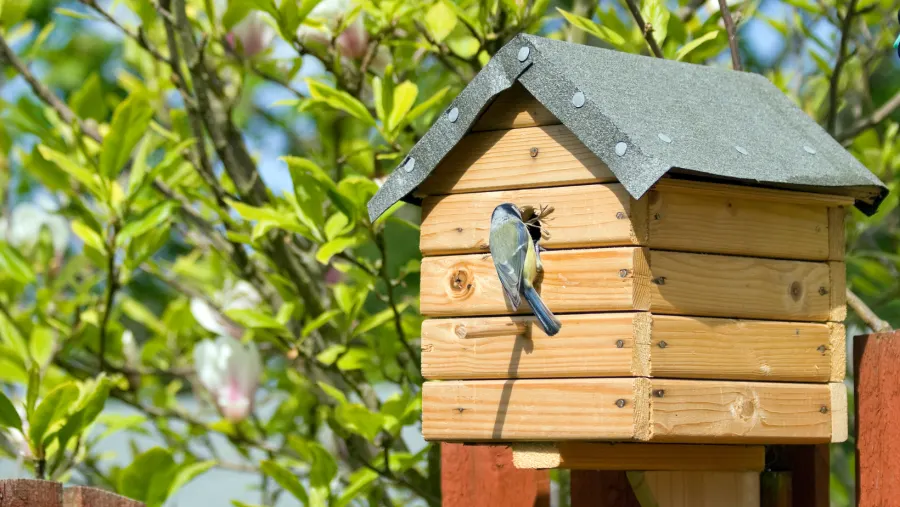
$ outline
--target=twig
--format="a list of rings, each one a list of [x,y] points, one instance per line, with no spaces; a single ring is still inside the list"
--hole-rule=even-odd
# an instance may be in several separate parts
[[[635,0],[626,0],[627,6],[631,14],[642,33],[654,56],[658,58],[664,58],[662,51],[654,37],[653,38],[654,26],[646,24],[638,7]]]
[[[829,106],[826,127],[827,131],[833,135],[836,127],[839,97],[840,76],[847,59],[847,45],[849,41],[852,22],[855,12],[857,0],[850,0],[848,6],[847,12],[841,20],[841,33],[838,52],[836,58],[835,66],[830,78],[829,95]]]
[[[105,294],[103,312],[99,328],[98,341],[99,339],[98,352],[99,367],[102,372],[106,367],[106,362],[105,358],[108,330],[108,325],[112,312],[115,296],[120,286],[118,278],[118,271],[116,263],[116,237],[118,233],[118,227],[114,222],[108,235],[106,253],[108,257],[107,268],[107,282]]]
[[[739,51],[738,37],[736,27],[727,4],[727,0],[718,0],[723,20],[727,31],[732,61],[733,70],[742,71],[743,69],[740,58]]]
[[[855,123],[846,131],[842,132],[835,137],[839,142],[846,143],[850,141],[862,132],[879,124],[886,119],[900,107],[900,92],[898,92],[868,117],[860,120]]]
[[[120,23],[108,12],[99,6],[95,0],[78,0],[83,4],[90,7],[94,10],[109,22],[118,28],[125,35],[138,43],[138,45],[157,59],[162,62],[166,62],[168,59],[152,46],[141,31],[133,32]]]
[[[421,361],[419,356],[407,340],[406,335],[402,327],[401,313],[397,305],[394,292],[394,287],[387,270],[387,251],[383,234],[378,234],[375,239],[378,247],[381,253],[381,264],[380,275],[385,283],[388,303],[392,311],[393,315],[394,324],[398,339],[412,360],[416,367],[416,372],[421,371]]]
[[[705,4],[705,0],[691,0],[688,5],[679,9],[675,14],[681,19],[682,23],[686,23],[692,19],[696,14],[697,10]]]
[[[848,305],[861,320],[875,332],[886,332],[892,330],[891,324],[883,320],[876,314],[854,293],[847,288],[846,295]]]

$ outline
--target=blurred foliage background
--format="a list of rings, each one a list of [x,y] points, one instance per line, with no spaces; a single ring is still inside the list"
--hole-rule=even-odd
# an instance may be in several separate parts
[[[364,204],[440,112],[505,42],[520,31],[647,55],[652,51],[624,1],[486,0],[0,0],[0,238],[0,423],[3,451],[27,475],[99,485],[157,506],[173,502],[181,488],[202,475],[225,469],[253,483],[253,501],[233,500],[233,505],[439,505],[439,447],[426,445],[419,435],[418,209],[398,205],[376,223],[369,223]],[[898,0],[729,0],[745,71],[764,74],[885,182],[893,192],[873,218],[854,212],[847,225],[850,287],[882,318],[900,325],[897,189],[899,80],[894,49]],[[637,5],[662,56],[699,64],[731,66],[727,36],[716,0],[644,0]],[[853,441],[833,447],[832,504],[851,504],[854,468]],[[867,327],[851,312],[849,334],[862,333]],[[103,441],[115,438],[125,442],[113,457]],[[557,505],[565,505],[565,473],[559,477]]]

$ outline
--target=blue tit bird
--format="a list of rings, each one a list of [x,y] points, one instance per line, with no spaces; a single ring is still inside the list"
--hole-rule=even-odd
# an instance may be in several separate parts
[[[539,248],[535,240],[533,241],[519,208],[509,203],[504,203],[497,206],[492,213],[489,240],[489,247],[497,273],[506,294],[514,309],[518,309],[522,295],[527,301],[545,333],[549,336],[557,335],[562,325],[544,303],[535,289],[533,283],[541,267]]]

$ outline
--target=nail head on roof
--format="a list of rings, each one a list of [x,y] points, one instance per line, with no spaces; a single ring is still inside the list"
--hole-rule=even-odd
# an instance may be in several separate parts
[[[671,143],[672,141],[672,139],[668,136],[666,134],[660,133],[658,134],[658,138],[662,141],[666,143]]]
[[[448,118],[451,123],[452,123],[456,122],[459,116],[459,110],[457,107],[453,107],[448,113]]]
[[[404,165],[404,171],[408,173],[413,171],[415,167],[415,159],[411,157],[410,156]]]
[[[530,49],[528,46],[524,46],[519,49],[517,57],[520,62],[523,62],[528,59],[528,58],[530,54]]]
[[[735,145],[735,150],[744,155],[748,155],[749,153],[746,149],[740,146]]]
[[[807,153],[812,154],[816,154],[816,150],[814,148],[805,145],[803,148]]]
[[[576,91],[572,98],[572,104],[577,108],[582,107],[585,103],[585,94],[581,91]]]
[[[624,142],[618,142],[615,147],[615,151],[618,156],[624,156],[627,151],[628,145]]]

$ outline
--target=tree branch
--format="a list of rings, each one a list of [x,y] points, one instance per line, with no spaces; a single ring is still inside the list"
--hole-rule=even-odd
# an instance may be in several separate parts
[[[854,293],[847,288],[846,295],[848,305],[861,320],[875,332],[886,332],[892,330],[891,324],[883,320],[876,314]]]
[[[835,137],[838,141],[846,145],[862,132],[879,124],[885,120],[900,107],[900,92],[898,92],[868,117],[861,119],[855,123],[846,131],[842,132]]]
[[[850,36],[851,28],[857,2],[857,0],[850,0],[848,6],[847,12],[841,20],[841,31],[839,47],[836,59],[835,67],[830,78],[829,95],[829,108],[826,126],[826,130],[833,135],[835,131],[837,119],[839,97],[840,77],[847,58],[847,47]]]
[[[664,58],[662,51],[657,42],[653,36],[654,27],[645,23],[639,8],[634,0],[626,0],[627,6],[631,14],[642,33],[654,56],[658,58]]]
[[[740,57],[738,40],[737,29],[732,17],[726,0],[718,0],[723,20],[727,31],[732,61],[733,70],[739,71],[743,70]]]

